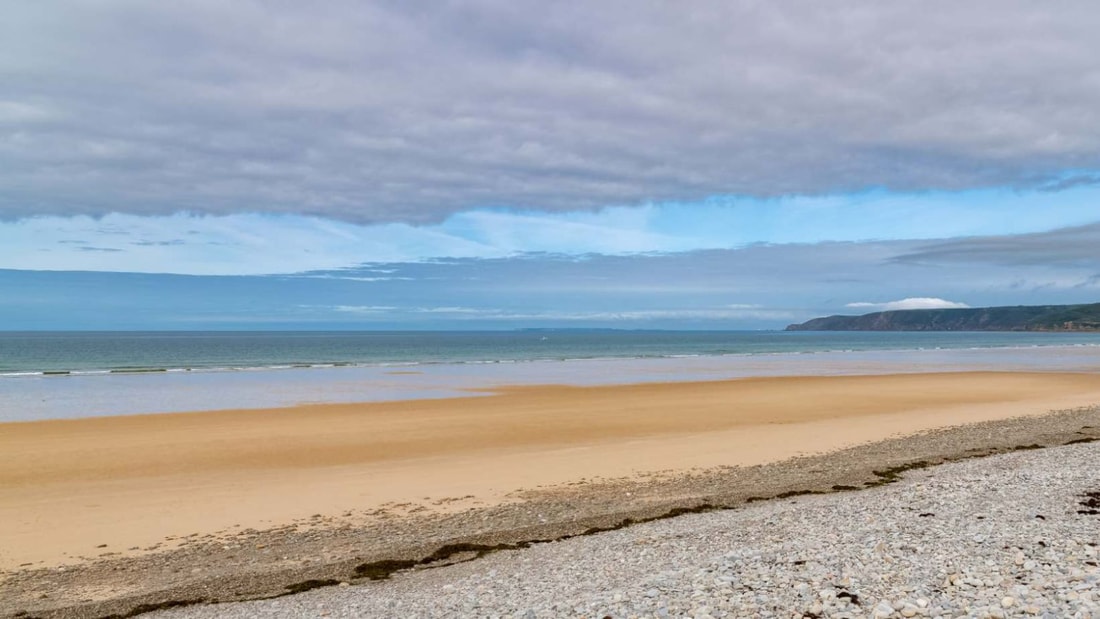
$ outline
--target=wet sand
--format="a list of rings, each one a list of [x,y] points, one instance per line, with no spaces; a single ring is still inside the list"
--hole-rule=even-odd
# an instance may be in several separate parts
[[[270,529],[314,519],[344,517],[349,526],[362,514],[409,511],[452,512],[517,501],[524,491],[601,478],[763,464],[953,425],[1030,415],[1100,403],[1100,374],[974,372],[870,376],[752,378],[726,381],[591,387],[536,386],[505,389],[479,397],[434,400],[134,416],[0,424],[0,569],[11,571],[65,565],[103,557],[133,556],[164,550],[201,536],[245,529]]]

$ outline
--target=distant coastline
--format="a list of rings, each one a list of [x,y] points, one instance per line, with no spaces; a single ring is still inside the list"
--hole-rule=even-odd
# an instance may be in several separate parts
[[[856,316],[842,315],[815,318],[803,323],[788,325],[786,331],[1025,331],[1048,332],[1100,332],[1100,303],[1092,304],[1035,306],[1013,306],[978,308],[899,310],[879,312]]]

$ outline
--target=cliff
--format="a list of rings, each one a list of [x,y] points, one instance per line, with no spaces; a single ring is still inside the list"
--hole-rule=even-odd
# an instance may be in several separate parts
[[[879,312],[858,316],[838,315],[813,319],[803,323],[789,325],[785,330],[792,331],[1047,331],[1100,331],[1100,303],[1079,305],[1023,306],[953,309],[903,310]]]

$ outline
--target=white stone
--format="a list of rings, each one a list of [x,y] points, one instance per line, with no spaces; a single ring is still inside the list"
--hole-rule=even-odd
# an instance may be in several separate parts
[[[895,610],[892,604],[886,600],[882,600],[874,608],[873,613],[873,617],[880,619],[884,619],[893,615]]]

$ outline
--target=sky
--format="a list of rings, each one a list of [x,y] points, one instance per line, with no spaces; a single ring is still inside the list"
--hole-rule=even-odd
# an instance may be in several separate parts
[[[820,315],[909,308],[1100,302],[1100,24],[1100,9],[1085,0],[1050,7],[1025,0],[774,2],[711,0],[695,2],[335,1],[314,5],[276,1],[150,3],[133,0],[39,1],[7,5],[0,23],[0,329],[479,329],[561,327],[772,329]]]

